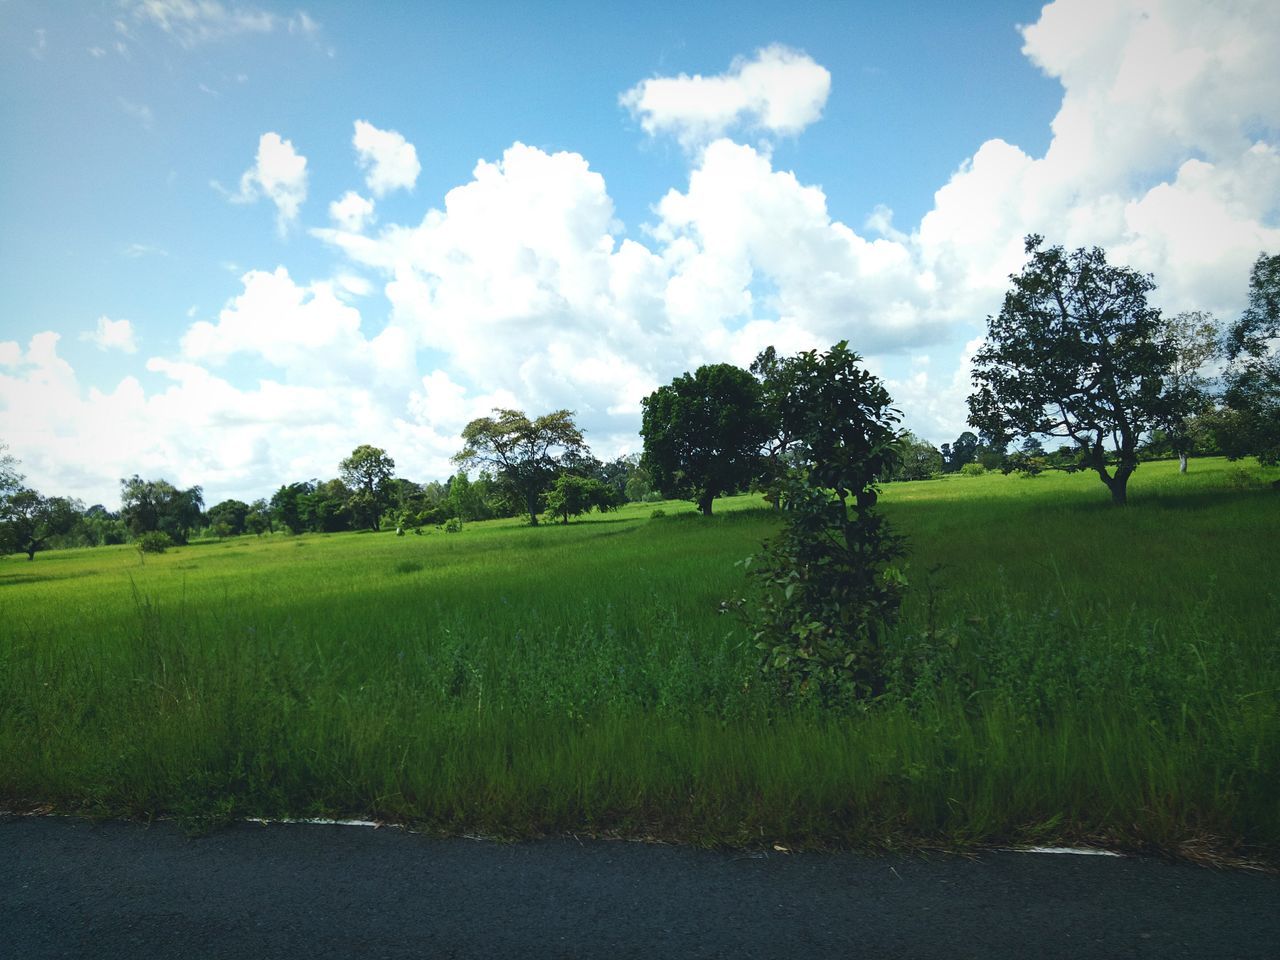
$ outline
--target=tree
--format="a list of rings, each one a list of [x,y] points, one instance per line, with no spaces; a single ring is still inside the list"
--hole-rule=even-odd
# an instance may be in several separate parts
[[[1198,311],[1181,313],[1167,320],[1161,333],[1162,341],[1172,350],[1173,360],[1165,378],[1164,393],[1171,402],[1166,413],[1156,421],[1166,435],[1171,451],[1179,457],[1179,469],[1183,474],[1187,471],[1189,455],[1195,450],[1193,420],[1213,407],[1209,380],[1204,376],[1203,368],[1220,353],[1218,325],[1210,314]]]
[[[589,455],[586,443],[569,410],[557,410],[531,421],[522,411],[495,408],[493,417],[479,418],[468,423],[461,434],[466,446],[452,459],[465,470],[480,465],[496,470],[498,478],[526,508],[532,525],[537,526],[540,498],[559,471],[562,461]]]
[[[250,504],[245,520],[245,530],[258,536],[268,532],[274,534],[274,525],[271,507],[265,498],[258,498]]]
[[[30,562],[51,538],[69,533],[80,519],[83,512],[83,503],[63,497],[45,497],[31,488],[19,487],[0,497],[0,544],[5,552],[25,552]]]
[[[979,438],[972,431],[963,431],[952,444],[943,444],[940,451],[942,455],[944,472],[950,473],[957,472],[966,464],[975,461],[979,444]]]
[[[1260,254],[1251,269],[1248,307],[1229,331],[1226,340],[1226,351],[1230,364],[1225,376],[1226,386],[1224,397],[1229,408],[1237,412],[1231,433],[1234,447],[1257,456],[1264,465],[1280,462],[1280,351],[1276,342],[1280,335],[1280,255]]]
[[[210,508],[206,513],[209,527],[225,529],[224,535],[237,536],[245,532],[246,522],[250,509],[249,505],[240,500],[228,499]]]
[[[340,478],[350,490],[349,508],[355,525],[374,530],[379,528],[381,516],[391,504],[395,491],[393,483],[395,462],[383,449],[366,444],[357,447],[340,465]]]
[[[759,472],[761,446],[770,435],[774,424],[764,407],[761,384],[745,370],[724,363],[699,367],[693,375],[684,374],[644,399],[641,432],[644,442],[643,463],[663,496],[684,498],[696,503],[703,516],[710,516],[714,497],[734,492],[750,483]]]
[[[281,486],[271,498],[269,505],[271,514],[284,525],[293,534],[301,533],[307,529],[303,508],[302,499],[314,492],[315,486],[313,482],[303,481]]]
[[[165,533],[176,543],[185,545],[190,531],[200,523],[203,509],[202,490],[198,485],[183,491],[164,480],[143,480],[136,475],[131,478],[121,480],[121,515],[132,536],[137,537],[148,532],[160,531]]]
[[[899,480],[913,480],[928,479],[943,469],[943,457],[939,450],[927,441],[908,431],[899,436],[896,462],[892,474],[884,479]]]
[[[821,354],[810,350],[793,359],[791,386],[779,409],[792,426],[789,466],[778,481],[786,525],[747,565],[759,588],[758,599],[746,609],[765,674],[776,678],[787,693],[837,703],[877,696],[884,688],[883,639],[897,617],[906,580],[891,563],[902,551],[901,542],[876,510],[876,480],[893,472],[899,441],[893,426],[900,418],[881,382],[860,365],[860,358],[842,341]]]
[[[298,498],[298,506],[300,517],[306,529],[316,532],[337,532],[353,529],[350,505],[354,494],[340,478],[315,484],[311,491]]]
[[[584,477],[567,472],[560,475],[545,496],[547,514],[561,518],[563,523],[568,524],[570,516],[578,516],[594,508],[602,512],[615,509],[624,502],[624,495],[618,492],[615,487],[591,477]]]
[[[1109,266],[1102,248],[1080,249],[1068,254],[1059,245],[1042,250],[1043,238],[1033,235],[1026,238],[1027,265],[1014,276],[998,317],[989,317],[986,343],[974,358],[973,381],[976,390],[968,399],[970,423],[996,444],[1032,434],[1069,438],[1081,449],[1082,464],[1096,472],[1118,506],[1126,503],[1128,479],[1138,466],[1138,441],[1151,427],[1180,415],[1179,400],[1164,393],[1165,379],[1175,360],[1173,347],[1161,339],[1160,312],[1147,304],[1147,294],[1156,287],[1152,278],[1127,268]]]

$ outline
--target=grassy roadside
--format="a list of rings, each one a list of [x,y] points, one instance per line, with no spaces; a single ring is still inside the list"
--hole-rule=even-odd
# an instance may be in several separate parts
[[[198,544],[141,562],[129,548],[54,553],[0,564],[0,799],[142,815],[175,813],[198,822],[236,816],[362,816],[512,836],[567,830],[664,836],[700,843],[885,846],[1104,840],[1120,846],[1170,852],[1194,850],[1280,861],[1280,578],[1275,577],[1280,501],[1263,482],[1278,472],[1198,460],[1185,477],[1171,464],[1145,464],[1133,480],[1131,509],[1113,511],[1097,478],[1073,476],[951,478],[887,486],[884,507],[910,540],[909,601],[893,643],[893,698],[870,713],[827,715],[781,708],[753,678],[753,656],[740,627],[715,609],[744,586],[740,561],[776,521],[751,498],[719,503],[711,522],[689,516],[689,505],[663,504],[669,516],[651,521],[652,504],[566,526],[529,529],[507,521],[470,525],[457,535],[345,534]]]

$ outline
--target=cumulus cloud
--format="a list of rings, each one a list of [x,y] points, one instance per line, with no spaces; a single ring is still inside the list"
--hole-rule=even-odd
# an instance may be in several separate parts
[[[686,147],[695,147],[716,139],[735,127],[782,135],[795,135],[820,118],[830,90],[831,73],[806,54],[777,44],[758,50],[752,59],[736,58],[726,73],[708,76],[698,74],[648,78],[619,96],[620,104],[629,109],[649,135],[672,134]]]
[[[374,203],[353,191],[348,191],[341,199],[330,203],[329,208],[330,217],[342,229],[349,232],[358,233],[362,231],[367,223],[373,219]]]
[[[363,120],[356,120],[354,126],[353,144],[356,149],[359,163],[366,172],[366,184],[375,197],[381,197],[396,189],[412,189],[421,170],[415,147],[396,131],[382,130]]]
[[[127,353],[135,353],[137,349],[134,330],[130,321],[126,319],[112,320],[105,316],[99,316],[95,330],[81,333],[81,339],[94,343],[100,350],[117,350]]]
[[[43,334],[26,346],[0,342],[0,431],[35,476],[83,478],[83,489],[141,468],[204,484],[211,495],[259,496],[284,479],[333,475],[337,460],[361,441],[389,447],[405,475],[421,479],[447,475],[463,423],[495,406],[574,409],[601,457],[636,449],[640,401],[651,389],[706,361],[745,363],[769,343],[788,353],[847,339],[885,379],[910,428],[938,444],[965,430],[969,362],[1023,255],[1022,236],[1035,231],[1069,247],[1100,243],[1115,261],[1155,273],[1164,309],[1205,308],[1229,317],[1243,305],[1249,265],[1260,249],[1280,250],[1280,106],[1273,95],[1276,64],[1256,52],[1280,47],[1280,27],[1263,4],[1219,7],[1147,0],[1103,5],[1058,0],[1024,33],[1027,55],[1064,85],[1050,147],[1039,157],[1001,139],[979,144],[935,194],[932,208],[917,225],[894,224],[891,211],[879,207],[853,221],[833,214],[824,191],[797,172],[778,168],[766,150],[714,135],[732,130],[793,131],[821,110],[826,92],[782,106],[724,106],[665,110],[648,81],[629,93],[641,122],[699,145],[686,179],[655,200],[651,222],[623,234],[604,178],[579,153],[552,153],[518,143],[484,162],[415,222],[371,224],[373,203],[353,191],[329,207],[334,225],[311,233],[344,256],[332,280],[300,282],[284,268],[249,271],[215,319],[191,323],[176,356],[148,360],[148,371],[167,385],[151,392],[129,377],[108,394],[83,389],[57,354],[57,334]],[[262,147],[240,192],[271,196],[270,159]],[[305,195],[305,161],[272,133],[302,184],[288,221]],[[271,375],[248,386],[232,382],[242,357]],[[721,76],[738,84],[764,53]],[[126,451],[100,449],[94,429],[111,435]],[[685,78],[693,92],[718,78]],[[1128,136],[1127,122],[1147,128],[1143,136]]]
[[[242,175],[238,192],[230,195],[233,202],[249,203],[264,195],[273,202],[277,210],[277,228],[282,235],[298,215],[299,210],[307,195],[307,159],[296,152],[292,142],[273,132],[267,132],[260,137],[255,163]]]

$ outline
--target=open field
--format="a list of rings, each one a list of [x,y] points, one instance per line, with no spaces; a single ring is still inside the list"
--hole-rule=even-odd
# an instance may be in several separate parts
[[[710,521],[691,516],[691,505],[637,505],[567,526],[523,527],[513,520],[468,525],[460,534],[341,534],[202,542],[145,560],[126,546],[0,560],[0,801],[143,815],[175,813],[197,823],[239,816],[362,816],[501,835],[570,831],[665,836],[693,841],[868,846],[1100,840],[1131,848],[1280,858],[1280,495],[1265,484],[1280,472],[1206,459],[1180,477],[1174,463],[1144,464],[1132,480],[1130,508],[1117,511],[1094,475],[958,478],[889,485],[881,502],[910,543],[906,616],[892,640],[893,690],[883,705],[839,715],[785,709],[757,682],[744,628],[716,608],[745,588],[740,561],[777,522],[753,497],[719,502]]]

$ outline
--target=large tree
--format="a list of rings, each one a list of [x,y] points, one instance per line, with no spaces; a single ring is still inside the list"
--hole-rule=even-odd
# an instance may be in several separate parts
[[[136,475],[131,478],[121,480],[121,515],[132,535],[136,537],[149,532],[159,531],[168,534],[173,541],[180,544],[186,543],[190,531],[200,523],[203,509],[202,490],[198,485],[182,491],[165,480],[143,480]]]
[[[1269,464],[1280,462],[1280,311],[1280,255],[1260,254],[1251,270],[1248,306],[1241,317],[1231,328],[1226,339],[1226,349],[1230,363],[1226,376],[1225,400],[1229,408],[1235,412],[1235,432],[1239,448],[1258,457],[1261,462]]]
[[[705,516],[710,516],[714,497],[735,491],[753,481],[760,469],[762,446],[774,431],[774,420],[764,405],[761,384],[745,370],[723,363],[699,367],[694,374],[684,374],[644,399],[641,432],[644,442],[643,463],[663,496],[691,499]]]
[[[340,478],[350,490],[349,508],[355,525],[374,530],[378,530],[381,516],[391,504],[396,492],[393,482],[395,463],[385,450],[366,444],[357,447],[340,465]]]
[[[7,553],[16,551],[26,553],[28,560],[33,560],[36,552],[44,548],[50,539],[70,533],[83,514],[83,503],[63,497],[46,497],[31,488],[19,487],[0,496],[0,550]]]
[[[1069,253],[1059,246],[1043,248],[1043,238],[1033,235],[1026,240],[1027,265],[1014,276],[998,316],[988,318],[987,342],[974,357],[973,380],[976,390],[968,399],[971,424],[996,446],[1017,436],[1044,435],[1068,438],[1080,449],[1082,465],[1096,472],[1118,506],[1127,502],[1127,483],[1138,464],[1138,443],[1144,433],[1178,414],[1178,400],[1165,392],[1165,381],[1176,357],[1174,349],[1162,339],[1160,311],[1148,305],[1147,296],[1155,287],[1154,279],[1131,269],[1109,265],[1102,248],[1079,249]]]
[[[467,424],[462,433],[465,446],[453,459],[463,470],[478,466],[494,469],[497,477],[526,508],[532,525],[537,525],[540,500],[566,461],[577,462],[590,454],[580,430],[573,421],[573,411],[561,409],[531,420],[521,410],[495,409],[493,417],[478,418]]]

